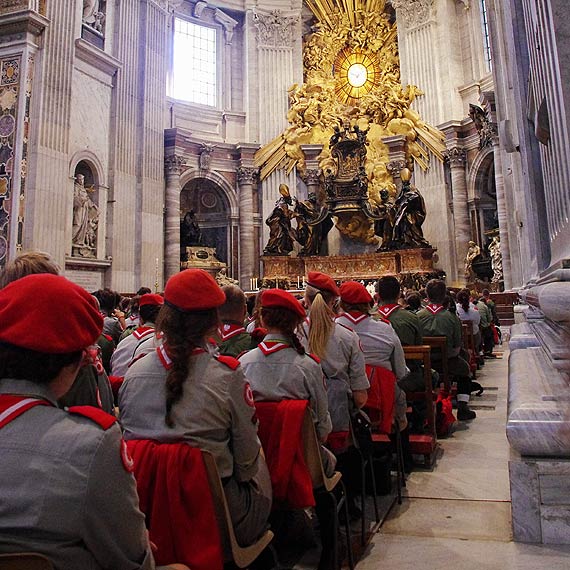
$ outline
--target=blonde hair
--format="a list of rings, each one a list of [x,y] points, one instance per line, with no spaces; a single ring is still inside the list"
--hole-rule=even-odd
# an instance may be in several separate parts
[[[336,315],[329,304],[336,298],[332,293],[325,291],[321,291],[311,286],[306,286],[305,296],[310,301],[310,321],[308,339],[309,347],[310,351],[320,358],[325,358],[327,346],[335,325],[334,320]]]

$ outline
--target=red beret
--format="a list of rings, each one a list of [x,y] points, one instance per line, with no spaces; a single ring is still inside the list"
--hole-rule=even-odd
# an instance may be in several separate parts
[[[205,271],[200,269],[187,269],[171,277],[167,282],[164,293],[164,299],[167,304],[183,312],[199,311],[216,308],[225,303],[226,298],[224,293],[212,276]]]
[[[277,288],[275,289],[270,289],[262,291],[261,300],[261,306],[264,308],[268,308],[277,307],[286,309],[291,311],[298,315],[302,319],[304,319],[306,315],[305,311],[300,302],[292,295],[286,291]]]
[[[101,334],[103,321],[97,300],[85,290],[63,277],[50,274],[34,274],[22,278],[11,283],[0,291],[0,342],[39,352],[58,354],[69,353],[81,350],[94,343]]]
[[[308,273],[307,284],[313,287],[322,291],[327,291],[331,293],[336,296],[339,296],[339,290],[334,280],[330,276],[323,273],[313,271]]]
[[[140,298],[139,303],[139,307],[147,305],[164,305],[164,299],[161,295],[157,294],[143,294]]]
[[[354,305],[373,302],[373,299],[365,287],[365,286],[358,282],[352,281],[343,282],[340,288],[340,296],[342,301],[347,304]]]

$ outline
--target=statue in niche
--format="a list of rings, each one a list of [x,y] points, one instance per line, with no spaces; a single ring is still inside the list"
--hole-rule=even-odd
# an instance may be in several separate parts
[[[495,236],[492,240],[488,247],[491,258],[491,265],[493,272],[492,283],[499,283],[503,281],[503,275],[502,256],[500,246],[500,236]]]
[[[291,220],[294,216],[293,212],[290,208],[293,202],[287,184],[281,184],[279,190],[281,197],[276,203],[274,209],[265,222],[270,229],[270,236],[264,251],[264,255],[288,255],[293,249],[293,241],[296,237],[291,226]]]
[[[317,198],[315,193],[309,193],[308,200],[301,202],[297,201],[294,210],[294,215],[297,221],[296,240],[303,246],[298,255],[320,255],[323,242],[332,227],[333,223],[328,213],[328,209],[318,206]]]
[[[464,263],[464,267],[465,279],[466,283],[470,283],[474,281],[475,275],[473,268],[473,263],[475,260],[481,253],[480,247],[473,241],[469,241],[469,246],[466,255]]]
[[[196,219],[194,210],[189,210],[185,215],[180,225],[180,232],[181,248],[184,248],[192,246],[199,246],[203,245],[203,241],[201,229]]]
[[[99,223],[99,208],[90,197],[89,193],[95,190],[85,188],[85,179],[83,174],[77,174],[75,180],[73,202],[72,241],[72,251],[74,255],[85,257],[96,257],[98,221]]]
[[[411,185],[410,181],[411,173],[406,169],[401,170],[402,187],[396,199],[394,206],[395,213],[394,216],[393,239],[395,249],[426,248],[431,247],[423,235],[422,226],[426,216],[426,212],[425,203],[423,198],[416,188]]]
[[[389,199],[389,191],[383,188],[380,192],[380,197],[382,202],[377,209],[381,217],[374,221],[374,233],[383,240],[380,247],[377,251],[387,251],[394,249],[393,236],[395,217],[395,206]]]
[[[83,23],[89,26],[102,34],[104,29],[105,16],[104,7],[104,0],[83,0],[83,8],[82,19]]]

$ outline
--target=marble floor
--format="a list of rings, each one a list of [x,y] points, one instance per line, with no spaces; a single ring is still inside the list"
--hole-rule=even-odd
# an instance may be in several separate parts
[[[417,470],[410,475],[407,482],[406,497],[401,505],[395,505],[383,525],[372,539],[366,553],[357,565],[357,570],[378,570],[382,568],[396,568],[400,570],[434,570],[456,565],[462,570],[501,570],[570,569],[570,547],[530,545],[512,542],[508,471],[509,447],[505,434],[507,387],[507,352],[502,358],[487,361],[476,379],[484,386],[497,389],[486,392],[496,394],[496,398],[472,398],[478,418],[472,422],[460,424],[450,438],[440,441],[440,448],[435,467],[431,470]]]

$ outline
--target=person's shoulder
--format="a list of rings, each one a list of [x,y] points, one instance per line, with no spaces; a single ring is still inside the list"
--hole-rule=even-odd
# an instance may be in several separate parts
[[[349,340],[354,338],[359,336],[354,330],[350,328],[345,324],[343,322],[335,321],[334,333],[337,338],[341,339],[345,339]]]

